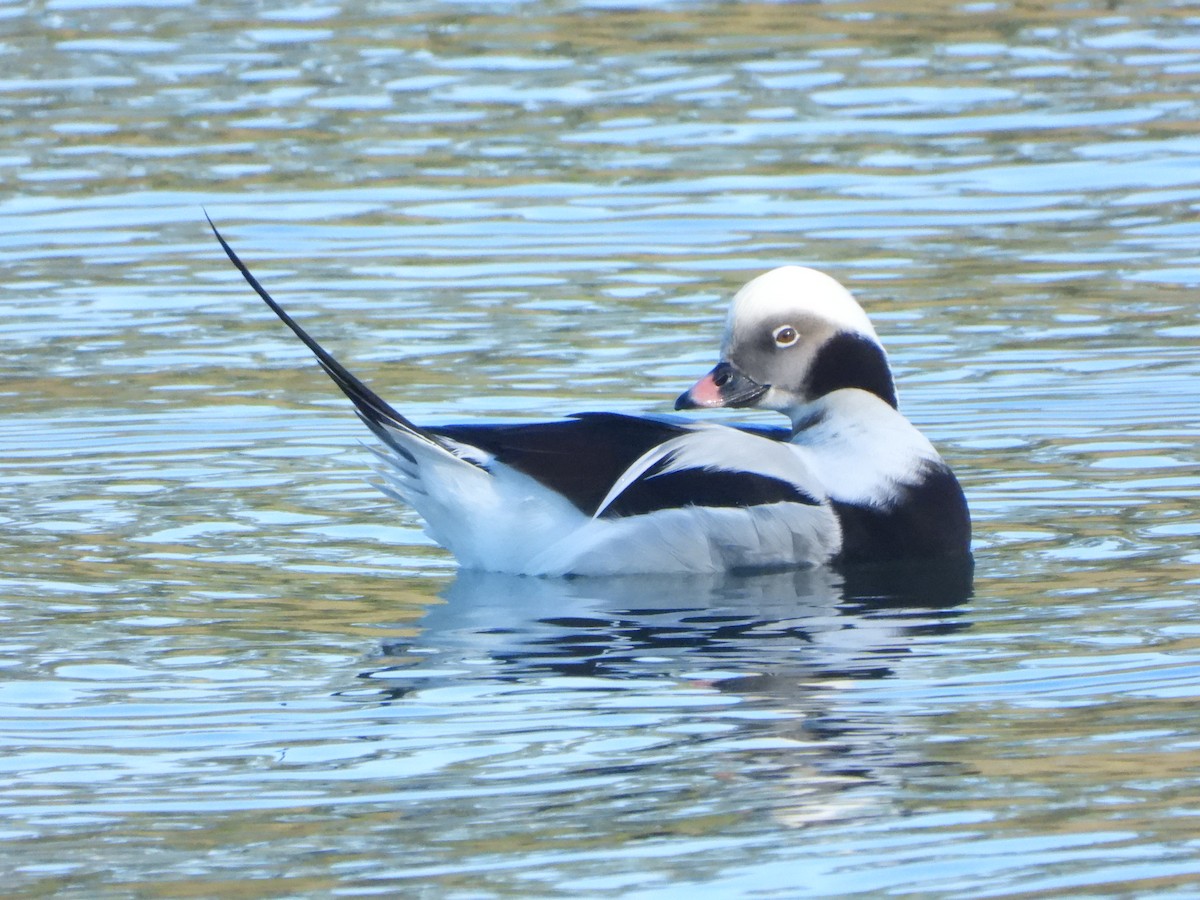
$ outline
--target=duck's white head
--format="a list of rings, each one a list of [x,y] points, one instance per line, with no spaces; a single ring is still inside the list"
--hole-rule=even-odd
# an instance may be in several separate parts
[[[894,385],[886,355],[865,312],[849,292],[832,277],[808,267],[788,266],[772,270],[748,282],[732,299],[718,365],[676,401],[676,409],[727,407],[753,407],[777,410],[789,415],[795,422],[804,417],[803,407],[834,391],[851,388],[871,393],[893,407],[897,406]]]

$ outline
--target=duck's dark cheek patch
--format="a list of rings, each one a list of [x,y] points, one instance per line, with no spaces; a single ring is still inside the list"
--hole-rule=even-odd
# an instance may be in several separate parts
[[[807,393],[812,397],[819,397],[839,389],[856,388],[873,393],[895,409],[897,405],[894,384],[885,353],[879,345],[865,336],[842,331],[828,340],[818,350],[806,380]]]

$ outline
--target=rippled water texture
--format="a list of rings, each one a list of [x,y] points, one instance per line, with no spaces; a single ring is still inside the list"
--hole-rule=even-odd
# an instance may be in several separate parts
[[[1200,511],[1200,313],[1200,16],[1189,4],[763,3],[229,3],[52,0],[0,5],[0,662],[0,834],[6,894],[24,896],[772,896],[1196,896],[1200,891]],[[263,280],[348,365],[418,422],[535,419],[589,409],[659,412],[713,360],[727,297],[749,276],[786,261],[818,265],[850,284],[873,316],[899,373],[902,406],[960,471],[977,520],[974,582],[955,572],[797,573],[747,579],[551,581],[459,574],[414,518],[366,485],[365,431],[311,360],[247,290],[206,231],[205,208]]]

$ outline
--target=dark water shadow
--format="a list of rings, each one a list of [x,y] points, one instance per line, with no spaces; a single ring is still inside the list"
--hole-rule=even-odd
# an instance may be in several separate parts
[[[683,670],[721,669],[725,676],[718,682],[723,690],[745,689],[744,679],[880,678],[911,652],[915,641],[970,626],[962,608],[973,592],[970,561],[945,564],[906,564],[855,568],[847,571],[816,569],[748,575],[546,579],[461,571],[442,593],[444,603],[431,607],[420,623],[419,637],[385,646],[382,654],[398,663],[363,674],[368,677],[387,672],[392,698],[431,683],[425,676],[406,686],[403,674],[405,656],[415,665],[466,658],[491,662],[478,675],[492,679],[518,679],[551,673],[602,678],[644,678],[656,674],[673,677]]]

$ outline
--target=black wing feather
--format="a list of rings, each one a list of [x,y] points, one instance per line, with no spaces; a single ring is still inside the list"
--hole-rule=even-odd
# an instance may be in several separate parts
[[[681,423],[610,413],[584,413],[563,421],[529,424],[493,425],[449,425],[428,429],[434,436],[448,438],[486,451],[498,461],[520,471],[562,495],[587,515],[615,518],[686,506],[745,507],[777,502],[795,502],[813,506],[819,502],[788,482],[752,472],[694,468],[664,473],[662,463],[654,465],[600,512],[599,507],[613,486],[638,459],[656,447],[691,430]],[[743,430],[767,439],[785,440],[791,435],[787,429],[754,427]]]
[[[788,481],[753,472],[706,468],[690,468],[664,472],[665,461],[660,461],[618,495],[601,513],[602,519],[644,514],[660,510],[693,506],[716,508],[746,508],[760,505],[787,502],[816,506],[821,502]]]
[[[668,422],[613,413],[583,413],[565,420],[544,423],[496,425],[449,425],[428,429],[430,433],[479,448],[494,456],[498,462],[513,467],[566,497],[574,505],[589,516],[594,514],[612,486],[637,459],[656,446],[687,431],[686,427]]]

